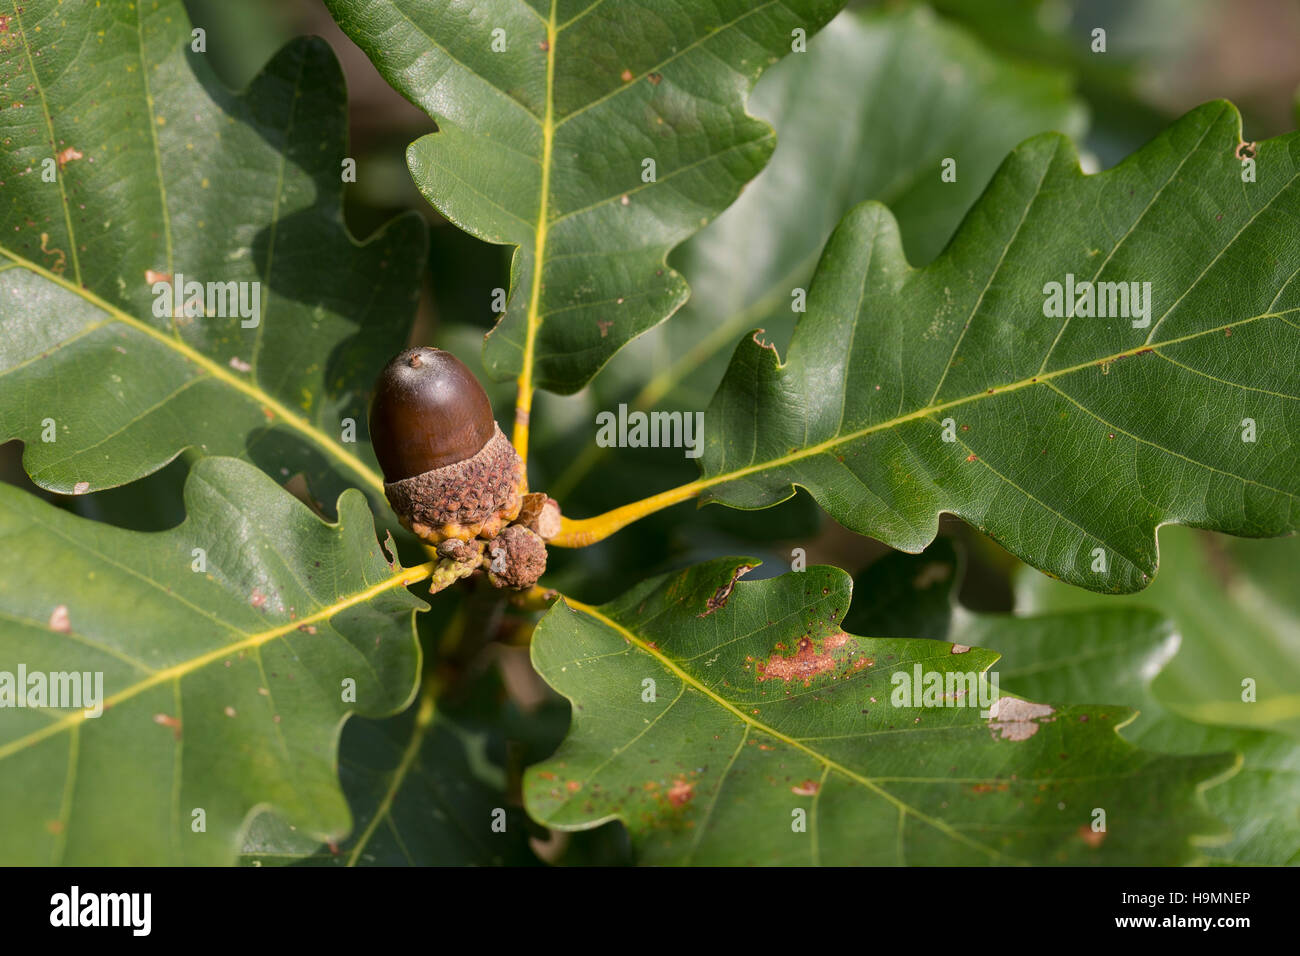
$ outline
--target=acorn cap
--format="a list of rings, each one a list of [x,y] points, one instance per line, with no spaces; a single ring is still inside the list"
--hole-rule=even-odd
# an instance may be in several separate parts
[[[450,352],[428,347],[405,350],[392,360],[379,375],[369,413],[369,426],[372,445],[387,482],[396,482],[475,457],[493,437],[496,425],[488,396],[472,372]]]
[[[435,544],[451,538],[468,541],[476,537],[492,538],[518,516],[525,488],[523,462],[499,427],[493,422],[494,433],[479,452],[467,459],[384,485],[386,496],[402,524],[422,539]]]

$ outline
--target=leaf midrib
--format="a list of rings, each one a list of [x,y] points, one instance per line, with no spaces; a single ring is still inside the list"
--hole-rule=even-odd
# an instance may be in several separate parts
[[[426,683],[418,704],[419,708],[412,733],[398,765],[395,769],[380,803],[365,829],[360,835],[346,862],[346,867],[354,867],[382,821],[388,819],[396,834],[396,829],[390,818],[392,806],[400,789],[417,760],[425,738],[434,721],[435,713],[435,700],[431,684]]]
[[[406,569],[364,589],[339,599],[311,614],[248,636],[167,668],[151,672],[144,678],[102,701],[105,711],[150,689],[179,679],[217,661],[246,650],[259,648],[270,641],[308,625],[327,620],[347,609],[367,602],[390,590],[407,587],[431,576],[436,563],[429,562]],[[0,761],[62,731],[78,727],[88,719],[82,710],[76,710],[38,730],[0,746]]]
[[[512,443],[522,459],[527,461],[537,333],[541,324],[540,303],[545,254],[549,228],[550,179],[553,162],[553,147],[556,124],[554,118],[554,85],[557,39],[556,16],[557,0],[551,0],[550,10],[545,26],[547,37],[545,90],[545,113],[541,121],[542,147],[540,162],[539,202],[534,237],[534,249],[521,369],[518,381],[518,391],[512,433]]]
[[[133,317],[86,288],[75,284],[6,248],[0,246],[0,253],[20,266],[74,294],[87,304],[160,344],[196,366],[226,386],[239,392],[271,412],[292,429],[307,437],[311,442],[350,470],[374,490],[383,494],[383,479],[360,459],[348,452],[319,429],[287,407],[256,384],[241,379],[181,339],[168,335]],[[55,349],[62,347],[63,343],[57,343]]]
[[[626,640],[657,661],[680,680],[735,717],[744,725],[779,740],[791,748],[805,753],[828,770],[833,770],[891,803],[903,814],[908,814],[951,838],[1000,862],[1023,864],[1029,862],[1007,856],[971,838],[938,819],[931,817],[882,788],[871,780],[747,714],[724,698],[718,695],[662,652],[592,606],[566,596],[562,599],[571,609],[586,614],[617,633]]]
[[[1151,345],[1142,345],[1108,356],[1090,359],[1079,364],[937,404],[925,406],[902,415],[866,426],[851,432],[838,434],[814,445],[795,449],[785,455],[705,476],[694,481],[612,510],[596,517],[574,520],[566,519],[564,533],[551,541],[556,547],[582,547],[600,540],[614,531],[649,513],[695,498],[709,489],[751,476],[775,470],[834,450],[864,437],[976,401],[1034,386],[1093,367],[1101,367],[1122,359],[1149,352],[1165,358],[1159,349],[1234,328],[1238,328],[1264,318],[1276,318],[1291,326],[1283,316],[1300,311],[1298,307],[1277,312],[1267,312]],[[1235,480],[1247,481],[1243,476],[1231,475]],[[776,367],[778,371],[788,366],[778,363]],[[797,479],[791,478],[788,484],[795,485]]]
[[[691,486],[697,491],[819,455],[876,432],[892,429],[906,423],[973,402],[1040,384],[1093,367],[1097,367],[1148,352],[1159,354],[1159,349],[1227,330],[1241,327],[1264,318],[1277,318],[1300,311],[1300,307],[1274,312],[1263,313],[1154,344],[1144,344],[1109,356],[1091,359],[1078,364],[936,404],[928,404],[905,414],[846,433],[841,433],[814,445],[799,449],[781,457],[755,463],[736,469],[700,479]],[[783,370],[787,365],[781,364],[776,367]]]

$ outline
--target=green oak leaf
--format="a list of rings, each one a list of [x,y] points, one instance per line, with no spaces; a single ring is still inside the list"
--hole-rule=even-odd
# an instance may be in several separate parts
[[[763,70],[815,32],[843,5],[843,0],[720,0],[707,4],[684,4],[671,0],[489,0],[471,5],[439,0],[325,0],[342,29],[365,51],[391,85],[436,120],[438,131],[411,144],[407,161],[420,191],[444,216],[482,241],[516,246],[505,312],[485,343],[484,360],[494,378],[525,376],[539,388],[568,394],[581,389],[619,348],[672,314],[687,298],[686,283],[665,261],[667,253],[724,209],[766,162],[773,148],[773,129],[745,112],[745,95]]]
[[[793,319],[792,292],[806,287],[825,243],[840,218],[861,200],[874,199],[888,205],[898,221],[903,245],[912,262],[927,263],[939,253],[1008,152],[1031,135],[1050,129],[1078,137],[1084,130],[1084,109],[1070,96],[1070,83],[1062,73],[1030,68],[995,57],[964,32],[936,18],[927,8],[842,13],[811,43],[808,56],[790,57],[773,68],[757,86],[749,106],[777,129],[778,141],[772,160],[731,208],[674,253],[673,261],[690,283],[692,298],[681,314],[663,328],[676,368],[668,375],[689,374],[706,356],[730,348],[744,331],[762,324],[770,335],[780,335]],[[942,179],[945,159],[954,160],[955,182]]]
[[[1300,738],[1300,594],[1296,587],[1296,568],[1300,561],[1300,538],[1294,536],[1268,541],[1234,540],[1183,528],[1165,528],[1160,531],[1161,574],[1143,594],[1122,598],[1125,603],[1153,607],[1175,621],[1183,646],[1154,681],[1153,690],[1164,706],[1190,719],[1206,723],[1282,731]],[[1095,596],[1027,572],[1017,578],[1017,610],[1026,613],[1110,605],[1113,599]],[[1253,680],[1255,701],[1243,702],[1243,679]]]
[[[1241,554],[1240,572],[1266,578],[1293,566],[1279,559],[1279,549],[1296,540],[1258,541],[1231,540],[1179,528],[1162,529],[1160,540],[1165,567],[1152,586],[1140,595],[1121,598],[1097,595],[1052,582],[1028,569],[1018,579],[1020,612],[1050,610],[1025,616],[971,613],[955,601],[963,562],[946,537],[920,555],[892,553],[879,560],[855,580],[855,597],[845,624],[869,613],[883,634],[915,620],[917,602],[948,619],[941,639],[989,644],[1005,655],[998,667],[1004,688],[1033,697],[1068,703],[1101,700],[1135,708],[1140,716],[1120,729],[1123,737],[1144,748],[1167,753],[1240,754],[1241,770],[1205,791],[1208,807],[1231,827],[1233,837],[1225,844],[1202,847],[1210,862],[1277,865],[1300,862],[1300,743],[1282,734],[1195,722],[1169,710],[1169,694],[1182,688],[1165,678],[1205,662],[1207,636],[1221,633],[1229,642],[1208,641],[1209,649],[1248,655],[1261,637],[1267,645],[1278,632],[1260,633],[1252,615],[1272,612],[1261,604],[1229,606],[1231,595],[1251,591],[1247,583],[1230,574],[1216,580],[1196,574],[1198,555],[1218,552],[1216,545]],[[1200,591],[1215,593],[1220,607],[1207,617],[1216,627],[1197,627],[1207,602]]]
[[[905,551],[920,551],[935,537],[940,512],[957,514],[1038,569],[1089,589],[1130,593],[1147,584],[1157,568],[1156,527],[1180,522],[1252,537],[1283,534],[1300,526],[1300,474],[1293,466],[1300,421],[1300,236],[1294,227],[1300,208],[1300,133],[1259,143],[1256,182],[1243,183],[1240,116],[1230,103],[1214,101],[1188,114],[1114,169],[1085,177],[1068,140],[1054,133],[1033,138],[1012,152],[941,257],[920,270],[907,265],[894,217],[876,202],[859,206],[846,217],[827,244],[784,363],[757,335],[743,339],[707,414],[701,481],[687,489],[707,500],[750,509],[773,505],[805,487],[841,524]],[[1056,318],[1045,315],[1047,282],[1066,283],[1068,274],[1088,282],[1151,282],[1148,318]]]
[[[332,502],[344,487],[359,485],[382,502],[382,485],[366,440],[364,401],[377,370],[406,341],[428,237],[418,215],[401,216],[363,245],[351,238],[340,215],[343,166],[346,155],[346,96],[342,72],[324,40],[303,38],[286,46],[242,94],[224,90],[191,42],[189,21],[179,0],[126,4],[64,4],[51,0],[31,0],[9,16],[0,58],[0,289],[0,440],[23,439],[26,469],[38,485],[62,493],[83,493],[126,483],[158,469],[186,448],[250,459],[281,480],[302,471],[319,499]],[[211,314],[177,316],[152,290],[178,275],[197,283],[260,283],[260,317],[255,327],[214,294]],[[207,309],[209,299],[185,293],[184,300]]]
[[[84,710],[6,706],[0,713],[0,860],[7,865],[219,864],[233,861],[249,819],[268,807],[320,840],[338,840],[352,828],[334,757],[341,724],[351,712],[377,717],[401,710],[414,696],[420,657],[413,612],[427,606],[405,589],[422,574],[389,565],[363,494],[351,489],[338,498],[339,523],[327,525],[257,469],[236,459],[204,458],[192,470],[185,488],[186,521],[159,534],[127,531],[83,520],[8,485],[0,485],[0,671],[102,673],[103,715],[87,717]],[[355,681],[355,703],[344,701],[347,680]]]
[[[384,721],[352,720],[346,725],[340,747],[340,776],[357,820],[350,838],[335,845],[323,845],[271,812],[258,817],[250,829],[240,861],[250,865],[423,866],[527,864],[536,861],[527,850],[525,821],[517,810],[505,806],[504,773],[486,758],[487,734],[466,730],[442,713],[428,692],[404,713]],[[503,830],[492,827],[497,818]]]
[[[671,319],[639,339],[611,361],[586,396],[590,416],[624,401],[638,408],[670,407],[693,410],[704,407],[724,374],[731,348],[742,333],[758,324],[772,341],[786,342],[794,319],[792,293],[806,287],[821,250],[837,222],[854,205],[869,198],[885,202],[897,216],[906,251],[919,264],[936,256],[1011,148],[1035,133],[1054,129],[1076,137],[1084,131],[1083,107],[1070,96],[1068,79],[1061,73],[1024,67],[996,57],[961,30],[943,22],[923,7],[900,11],[843,12],[810,42],[807,54],[787,57],[764,74],[749,101],[750,110],[776,127],[777,141],[771,160],[727,210],[674,251],[670,260],[691,286],[691,300]],[[621,504],[627,497],[602,505],[602,497],[618,494],[624,483],[603,480],[615,455],[593,443],[590,431],[581,453],[547,488],[563,501],[572,485],[601,461],[600,479],[584,483],[582,500],[593,512]],[[661,482],[646,494],[693,478],[694,465],[678,460],[650,473]],[[956,181],[943,181],[942,161],[955,159]],[[638,462],[627,470],[644,474],[647,463]],[[561,461],[575,457],[565,448]]]
[[[998,659],[991,651],[928,640],[881,639],[848,635],[838,627],[853,588],[845,572],[823,566],[762,581],[736,581],[744,559],[722,559],[644,583],[600,608],[565,600],[550,611],[533,634],[532,655],[537,671],[574,705],[571,733],[553,758],[530,769],[525,779],[525,804],[539,822],[561,829],[584,829],[614,818],[625,821],[642,862],[932,864],[1186,862],[1195,856],[1190,841],[1219,833],[1198,799],[1201,785],[1235,766],[1231,755],[1175,757],[1141,751],[1114,733],[1133,713],[1120,707],[1034,705],[1018,699],[1000,698],[994,721],[979,717],[979,707],[892,707],[893,672],[910,673],[915,665],[942,674],[984,672]],[[1087,828],[1091,807],[1110,807],[1110,837],[1098,843]]]
[[[1219,864],[1300,865],[1300,742],[1281,733],[1209,725],[1188,720],[1166,710],[1151,691],[1151,678],[1180,658],[1179,637],[1171,621],[1154,611],[1134,607],[1053,613],[1015,619],[979,616],[959,632],[960,639],[995,641],[1004,658],[999,667],[1004,686],[1011,691],[1066,702],[1102,699],[1139,710],[1140,716],[1121,730],[1123,737],[1144,748],[1165,753],[1194,754],[1234,752],[1240,755],[1242,769],[1205,792],[1208,808],[1232,827],[1231,841],[1203,849],[1211,861]]]

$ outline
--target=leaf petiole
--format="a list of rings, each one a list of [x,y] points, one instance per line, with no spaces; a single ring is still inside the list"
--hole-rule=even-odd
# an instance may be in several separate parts
[[[660,510],[691,499],[710,486],[719,482],[715,479],[695,481],[628,504],[591,518],[577,519],[561,518],[561,534],[549,540],[548,544],[560,547],[573,548],[585,547],[600,541],[629,524]]]

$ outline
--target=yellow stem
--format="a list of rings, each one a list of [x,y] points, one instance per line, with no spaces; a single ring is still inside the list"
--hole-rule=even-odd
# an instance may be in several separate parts
[[[549,540],[548,544],[560,547],[576,548],[585,547],[600,541],[629,524],[652,513],[693,498],[710,485],[718,483],[714,480],[699,480],[620,507],[592,518],[575,520],[562,517],[560,534]]]
[[[545,97],[546,103],[542,127],[543,138],[540,165],[541,173],[539,193],[539,203],[521,373],[517,380],[517,395],[512,436],[512,444],[522,460],[527,463],[530,418],[534,388],[534,358],[537,332],[540,325],[540,300],[548,227],[550,178],[555,124],[554,119],[554,78],[556,54],[556,0],[552,0],[549,18],[546,25],[547,32]]]
[[[782,456],[711,476],[623,506],[592,518],[575,520],[562,519],[561,533],[548,543],[561,547],[584,547],[599,541],[625,526],[654,512],[689,499],[712,487],[827,453],[869,435],[887,430],[992,396],[1039,386],[1052,387],[1050,381],[1090,368],[1100,368],[1103,375],[1115,361],[1147,353],[1161,354],[1160,349],[1245,325],[1266,318],[1278,317],[1300,310],[1293,308],[1277,312],[1266,312],[1150,345],[1145,344],[1098,359],[1093,359],[950,400],[936,403],[848,432],[840,434],[816,444],[796,449]]]

